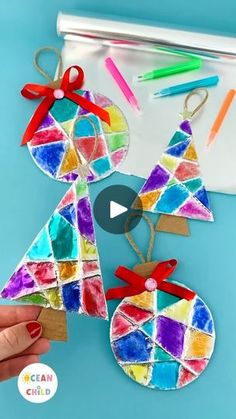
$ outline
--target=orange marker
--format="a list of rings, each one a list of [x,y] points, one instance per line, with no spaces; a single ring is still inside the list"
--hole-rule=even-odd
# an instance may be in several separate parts
[[[207,144],[207,148],[214,142],[215,138],[219,131],[226,115],[231,104],[234,98],[236,92],[232,89],[230,90],[229,90],[222,105],[218,114],[212,127],[209,135]]]

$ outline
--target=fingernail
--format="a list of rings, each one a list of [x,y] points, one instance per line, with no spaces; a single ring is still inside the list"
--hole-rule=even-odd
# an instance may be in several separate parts
[[[27,323],[26,327],[32,339],[36,338],[37,337],[41,334],[42,327],[40,323],[36,321],[32,321],[32,322]]]

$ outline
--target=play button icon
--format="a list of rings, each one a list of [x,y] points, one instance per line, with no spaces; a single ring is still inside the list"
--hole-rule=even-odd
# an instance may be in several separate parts
[[[128,211],[128,208],[114,201],[110,201],[110,218],[112,219]]]
[[[110,233],[115,234],[124,234],[125,232],[127,219],[131,213],[134,214],[139,214],[142,212],[141,201],[139,207],[141,208],[137,211],[131,209],[131,206],[134,201],[137,200],[137,195],[135,191],[128,187],[123,185],[114,185],[106,188],[101,192],[99,194],[95,200],[93,208],[94,215],[97,222],[101,228]],[[128,231],[131,231],[140,221],[141,217],[134,217],[128,226]]]

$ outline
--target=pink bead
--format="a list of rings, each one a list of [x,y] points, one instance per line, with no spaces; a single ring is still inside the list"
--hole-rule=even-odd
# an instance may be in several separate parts
[[[156,290],[157,286],[156,280],[153,278],[148,278],[145,282],[145,289],[146,287],[147,291],[151,291],[149,292]]]
[[[55,89],[53,93],[55,98],[58,99],[62,99],[64,96],[64,91],[61,89]]]

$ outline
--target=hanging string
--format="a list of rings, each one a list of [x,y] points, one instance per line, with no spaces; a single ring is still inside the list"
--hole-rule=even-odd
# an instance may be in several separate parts
[[[92,125],[95,136],[94,146],[91,154],[86,162],[87,163],[81,164],[78,168],[78,173],[81,177],[85,178],[88,176],[89,172],[89,166],[90,164],[93,160],[98,149],[99,135],[97,127],[93,119],[85,115],[81,115],[83,116],[78,116],[75,120],[73,126],[72,135],[70,139],[72,143],[79,162],[81,163],[81,159],[79,153],[79,151],[75,143],[76,138],[75,133],[75,127],[78,121],[85,120],[90,121],[88,122]]]
[[[186,115],[191,119],[199,112],[204,105],[208,99],[209,94],[208,93],[207,89],[203,88],[197,88],[190,92],[186,97],[184,103],[183,111],[183,115]],[[202,91],[204,94],[202,99],[200,103],[192,110],[190,110],[188,106],[191,98],[196,95],[200,96]]]
[[[105,109],[99,106],[92,101],[87,99],[77,91],[83,86],[84,78],[84,73],[82,68],[76,65],[70,67],[63,73],[63,63],[61,53],[57,48],[51,47],[43,47],[38,49],[35,53],[33,61],[35,69],[44,77],[49,81],[49,85],[44,85],[32,83],[25,84],[21,91],[22,96],[30,100],[36,100],[42,98],[42,101],[37,108],[28,125],[23,136],[21,145],[24,145],[31,140],[44,118],[56,100],[67,98],[89,112],[94,114],[110,126],[111,122],[109,112]],[[46,51],[53,52],[57,55],[58,61],[58,79],[54,80],[39,64],[39,56]],[[72,71],[76,73],[71,81]]]
[[[149,217],[147,215],[140,213],[130,213],[128,217],[125,224],[125,236],[127,239],[130,245],[140,259],[142,263],[149,262],[151,261],[152,257],[152,253],[154,245],[155,237],[155,232],[153,224]],[[150,229],[150,235],[148,248],[146,258],[136,243],[134,239],[129,231],[130,224],[133,219],[138,217],[143,218],[147,223]]]
[[[62,56],[60,50],[54,47],[50,46],[45,46],[36,50],[33,60],[33,64],[36,70],[51,83],[54,81],[54,77],[52,78],[48,72],[43,69],[39,63],[39,57],[45,52],[52,52],[56,54],[58,61],[58,78],[59,80],[62,76],[63,72],[63,65]]]

